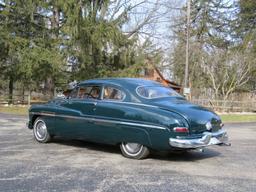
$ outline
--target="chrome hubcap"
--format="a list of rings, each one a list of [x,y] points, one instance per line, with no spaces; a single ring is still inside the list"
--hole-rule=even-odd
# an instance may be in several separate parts
[[[47,130],[46,126],[44,122],[41,121],[37,123],[36,128],[36,134],[39,139],[44,139],[45,138],[47,134]]]
[[[142,145],[135,143],[127,143],[123,144],[124,147],[127,152],[134,154],[138,153],[141,149],[142,147]]]

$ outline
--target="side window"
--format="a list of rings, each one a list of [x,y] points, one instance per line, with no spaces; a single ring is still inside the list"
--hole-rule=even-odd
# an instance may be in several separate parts
[[[103,99],[108,100],[118,100],[120,101],[124,99],[125,98],[125,94],[124,92],[120,90],[110,86],[105,86],[107,87],[104,87]]]
[[[84,99],[98,99],[100,95],[100,90],[101,90],[99,86],[81,86],[79,90],[77,98]]]
[[[74,88],[71,92],[70,91],[69,98],[76,98],[78,93],[79,87]]]

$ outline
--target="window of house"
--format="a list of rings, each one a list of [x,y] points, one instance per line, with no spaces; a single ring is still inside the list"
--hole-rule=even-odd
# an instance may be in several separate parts
[[[154,70],[152,69],[145,69],[145,76],[148,77],[153,77],[154,75]]]

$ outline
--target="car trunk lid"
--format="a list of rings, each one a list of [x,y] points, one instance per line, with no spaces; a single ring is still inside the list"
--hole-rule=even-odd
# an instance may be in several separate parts
[[[183,98],[173,97],[174,98],[157,99],[153,101],[155,105],[162,108],[166,110],[174,111],[178,113],[184,117],[187,120],[189,124],[189,132],[192,134],[196,134],[201,133],[207,131],[211,131],[213,132],[219,130],[221,127],[221,120],[219,116],[217,114],[210,110],[198,105],[191,103]],[[210,126],[212,127],[207,129],[206,123],[207,124],[208,122],[208,125],[210,121]]]

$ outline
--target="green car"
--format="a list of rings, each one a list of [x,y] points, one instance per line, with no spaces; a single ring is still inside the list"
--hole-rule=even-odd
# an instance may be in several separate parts
[[[207,109],[189,102],[183,97],[173,90],[153,81],[131,78],[112,78],[110,79],[97,79],[80,82],[70,93],[68,97],[54,99],[46,104],[40,105],[33,105],[29,110],[29,118],[28,127],[33,130],[34,136],[36,140],[42,143],[49,142],[53,136],[60,136],[64,138],[77,139],[114,145],[119,145],[123,155],[130,158],[139,159],[147,157],[151,149],[156,150],[182,150],[201,149],[208,146],[224,144],[228,142],[228,137],[219,116],[213,112]]]

